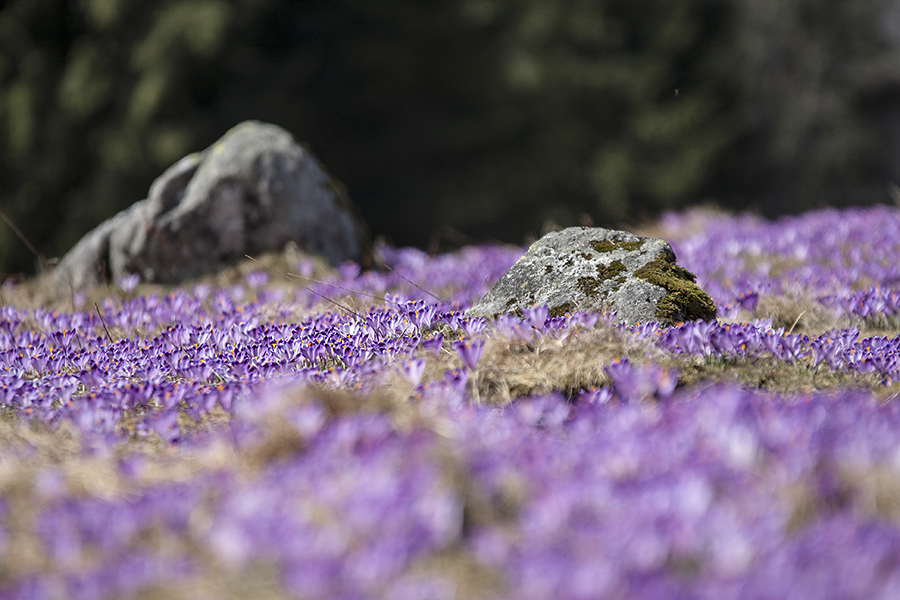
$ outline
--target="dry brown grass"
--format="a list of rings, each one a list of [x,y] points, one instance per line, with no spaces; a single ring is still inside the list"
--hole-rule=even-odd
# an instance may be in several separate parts
[[[860,332],[860,337],[875,336],[884,336],[893,337],[900,334],[900,329],[897,325],[886,320],[852,318],[843,314],[838,314],[829,307],[822,304],[816,296],[798,293],[784,296],[768,295],[761,295],[757,307],[751,312],[741,311],[733,321],[738,322],[746,322],[758,319],[771,319],[773,328],[783,328],[786,332],[806,335],[813,338],[832,330],[856,327]]]
[[[601,324],[592,328],[574,327],[562,332],[534,333],[530,339],[511,338],[499,335],[486,338],[484,352],[475,369],[468,374],[467,391],[473,400],[483,405],[503,406],[522,396],[546,394],[555,391],[571,396],[584,389],[605,385],[610,382],[604,368],[616,359],[627,358],[633,362],[644,363],[660,358],[664,352],[647,340],[641,340],[629,333]],[[422,352],[416,355],[426,360],[423,382],[441,380],[448,371],[465,368],[452,347],[451,335],[447,335],[439,355]]]
[[[505,405],[520,396],[546,394],[557,390],[569,397],[581,390],[606,385],[610,380],[604,369],[616,359],[628,358],[634,362],[646,362],[662,353],[650,344],[611,328],[602,326],[589,330],[579,330],[556,337],[548,336],[538,338],[535,342],[509,341],[496,338],[488,340],[482,359],[470,378],[472,395],[477,401],[493,405]]]
[[[289,299],[300,289],[333,276],[336,271],[320,258],[303,252],[294,245],[288,244],[282,252],[265,253],[259,256],[238,258],[230,265],[213,274],[208,275],[176,285],[140,283],[131,294],[127,294],[113,281],[107,281],[104,285],[84,290],[76,294],[74,289],[59,295],[52,284],[52,271],[37,276],[14,282],[10,285],[0,286],[0,304],[28,309],[41,308],[51,311],[93,310],[93,305],[109,299],[121,301],[131,296],[152,295],[163,296],[177,289],[191,289],[198,284],[206,284],[215,289],[227,289],[238,286],[244,289],[244,300],[250,302],[261,290],[281,292]],[[247,284],[246,276],[254,272],[266,272],[269,276],[269,282],[258,291]],[[309,264],[310,272],[305,275],[298,273],[297,265],[302,262]],[[322,298],[322,304],[327,304],[326,310],[334,310],[334,306]],[[321,309],[318,305],[303,314]],[[335,290],[334,296],[340,296],[339,290]]]
[[[788,531],[798,531],[811,522],[833,513],[851,510],[860,518],[882,520],[900,524],[900,473],[897,468],[889,465],[866,466],[842,464],[835,467],[823,464],[820,468],[837,473],[830,493],[823,494],[821,487],[813,481],[801,480],[781,490],[782,499],[791,510],[787,526]]]

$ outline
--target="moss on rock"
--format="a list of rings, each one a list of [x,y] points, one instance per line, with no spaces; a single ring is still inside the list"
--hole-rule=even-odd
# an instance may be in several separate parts
[[[615,260],[608,265],[597,265],[598,278],[604,281],[615,277],[627,269],[623,262],[619,260]]]
[[[574,312],[577,308],[575,304],[571,302],[565,302],[563,304],[551,307],[548,313],[549,317],[559,317],[564,316],[568,313]]]
[[[610,279],[616,278],[617,283],[622,283],[625,279],[619,275],[628,269],[622,261],[616,260],[607,265],[597,265],[598,277],[583,277],[579,278],[576,285],[582,293],[594,298],[598,295],[599,289],[603,284]]]
[[[686,269],[663,257],[658,257],[634,272],[634,276],[665,289],[669,293],[657,303],[656,316],[660,322],[670,324],[688,320],[714,320],[717,315],[716,307],[712,299],[695,282],[697,277]]]
[[[583,294],[595,299],[598,294],[597,288],[600,286],[603,280],[595,277],[580,277],[577,281],[576,286]]]
[[[596,252],[601,253],[610,252],[619,249],[627,251],[633,251],[642,247],[643,241],[637,241],[628,242],[624,241],[601,240],[597,240],[590,243]]]

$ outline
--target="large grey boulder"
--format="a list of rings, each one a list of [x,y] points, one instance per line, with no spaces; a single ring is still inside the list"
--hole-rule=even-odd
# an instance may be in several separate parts
[[[546,235],[532,245],[525,254],[493,287],[483,298],[465,313],[471,316],[494,316],[544,304],[549,307],[551,317],[577,310],[607,312],[615,311],[617,321],[629,324],[656,321],[666,324],[698,319],[711,320],[716,318],[716,308],[710,297],[695,284],[695,276],[677,264],[674,252],[667,242],[658,238],[642,238],[628,232],[586,227],[574,227]]]
[[[333,179],[310,152],[296,143],[288,132],[276,126],[249,120],[236,126],[205,151],[189,155],[168,169],[152,185],[147,199],[138,202],[88,233],[61,261],[53,275],[56,289],[60,292],[85,288],[136,273],[146,282],[175,283],[214,271],[241,256],[281,250],[288,242],[294,242],[304,251],[319,255],[335,264],[348,260],[366,262],[370,256],[370,243],[364,227],[341,184]]]

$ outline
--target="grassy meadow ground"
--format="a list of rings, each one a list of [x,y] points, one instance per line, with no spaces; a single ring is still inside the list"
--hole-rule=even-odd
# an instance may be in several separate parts
[[[54,299],[39,281],[5,283],[0,297],[0,598],[635,598],[900,598],[900,269],[900,209],[883,207],[823,211],[774,221],[707,210],[671,214],[634,232],[665,238],[718,304],[718,322],[618,327],[610,315],[582,313],[550,318],[542,307],[492,321],[462,315],[524,252],[524,248],[482,245],[434,257],[412,249],[380,248],[383,271],[362,273],[353,265],[331,268],[295,250],[241,261],[213,277],[172,288],[121,280],[87,293]]]

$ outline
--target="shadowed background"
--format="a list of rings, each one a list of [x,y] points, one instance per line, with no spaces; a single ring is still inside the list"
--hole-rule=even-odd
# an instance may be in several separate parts
[[[774,215],[828,205],[865,204],[890,201],[900,166],[900,7],[898,0],[679,0],[586,0],[558,3],[541,0],[303,0],[175,0],[151,3],[134,0],[8,0],[0,11],[0,208],[45,257],[61,256],[80,236],[106,218],[146,196],[151,181],[187,153],[203,149],[243,119],[257,119],[283,126],[306,144],[346,187],[372,231],[396,244],[438,249],[468,241],[496,240],[519,243],[552,223],[614,225],[704,201]],[[36,257],[6,223],[0,223],[0,278],[38,269]]]

